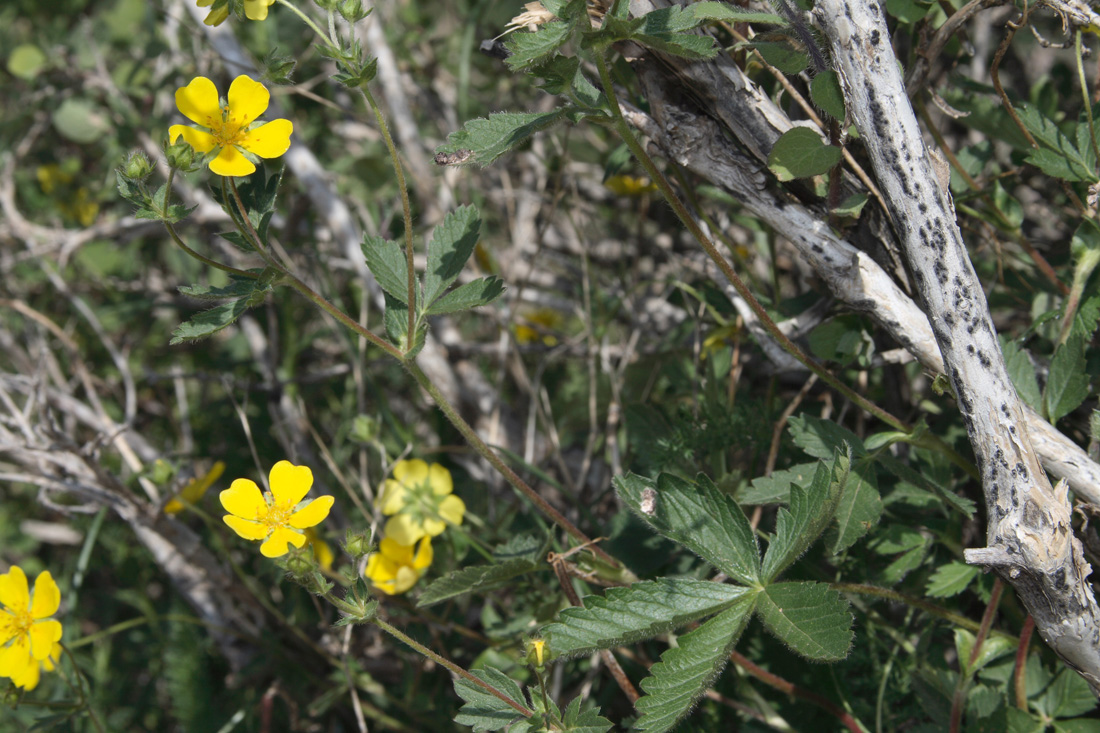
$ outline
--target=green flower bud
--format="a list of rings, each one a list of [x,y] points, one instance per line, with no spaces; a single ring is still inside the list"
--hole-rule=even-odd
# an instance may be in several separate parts
[[[317,563],[312,550],[308,545],[301,548],[295,549],[286,557],[285,566],[286,571],[308,587],[308,580],[311,574],[317,568]]]
[[[367,17],[371,11],[363,8],[361,0],[341,0],[338,6],[338,11],[341,16],[350,23],[355,23]]]
[[[549,652],[546,641],[542,639],[532,639],[527,642],[527,652],[526,659],[527,663],[538,668],[542,668],[549,659]]]
[[[154,168],[152,161],[141,150],[135,150],[130,153],[120,170],[125,177],[132,180],[142,180],[146,178],[153,172]]]
[[[194,169],[195,165],[196,151],[185,141],[181,138],[175,143],[166,146],[165,151],[168,164],[172,168],[184,172],[188,172]]]
[[[349,531],[347,535],[344,547],[347,554],[356,560],[370,553],[372,549],[370,538],[363,533],[356,533]]]
[[[314,0],[315,3],[321,8],[325,10],[335,10],[340,1],[341,0]]]

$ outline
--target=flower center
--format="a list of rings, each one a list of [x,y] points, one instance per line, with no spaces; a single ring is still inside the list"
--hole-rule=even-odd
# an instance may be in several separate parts
[[[244,130],[251,122],[245,117],[238,118],[228,106],[222,108],[222,120],[210,119],[209,128],[217,146],[222,147],[239,144],[245,136]]]
[[[268,528],[269,532],[286,526],[293,511],[294,507],[278,503],[273,503],[268,505],[267,512],[257,518],[259,522]]]
[[[28,634],[34,622],[28,607],[28,609],[21,612],[0,612],[0,646],[13,638],[17,638]]]

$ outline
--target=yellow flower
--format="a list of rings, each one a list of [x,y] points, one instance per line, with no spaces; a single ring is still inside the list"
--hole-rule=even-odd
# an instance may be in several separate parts
[[[218,26],[228,18],[230,10],[230,2],[226,0],[196,0],[197,7],[209,7],[213,6],[203,22],[208,26]],[[247,18],[260,21],[265,20],[268,14],[268,9],[276,0],[244,0],[244,10]]]
[[[37,669],[40,662],[50,657],[53,647],[61,639],[62,627],[59,622],[50,618],[60,606],[60,591],[48,570],[40,573],[35,581],[33,598],[29,591],[26,575],[20,567],[12,566],[9,572],[0,576],[0,671],[0,677],[11,677],[17,686],[24,687],[32,680],[37,685]]]
[[[224,462],[218,460],[204,476],[194,478],[182,489],[177,497],[168,502],[164,509],[165,513],[173,515],[183,510],[186,504],[194,505],[199,502],[213,483],[223,474],[225,467]]]
[[[383,514],[391,517],[386,524],[383,534],[402,545],[411,545],[426,535],[437,536],[445,530],[448,524],[460,525],[465,511],[465,502],[452,494],[453,483],[450,471],[438,464],[429,464],[419,459],[398,461],[393,470],[394,478],[385,481],[379,503]]]
[[[49,656],[35,663],[29,664],[21,676],[12,678],[12,683],[30,692],[36,688],[40,680],[41,672],[52,672],[60,661],[62,653],[62,648],[60,644],[55,642],[51,648]]]
[[[527,322],[514,325],[514,332],[517,342],[524,345],[540,341],[547,346],[553,347],[558,344],[558,339],[550,333],[545,332],[560,329],[563,319],[559,312],[548,308],[542,308],[520,316]]]
[[[335,558],[335,554],[329,545],[320,536],[313,528],[306,528],[305,533],[306,539],[310,544],[316,559],[323,571],[331,572]]]
[[[308,539],[299,531],[315,526],[326,518],[334,502],[334,496],[321,496],[298,508],[313,483],[312,471],[306,466],[296,466],[284,460],[274,464],[269,474],[270,492],[262,492],[252,480],[236,479],[229,488],[220,493],[220,502],[230,514],[223,517],[226,524],[244,539],[264,541],[260,548],[263,555],[270,558],[279,557],[289,552],[288,543],[300,549]]]
[[[363,574],[371,581],[373,586],[388,595],[402,594],[408,591],[423,575],[432,562],[434,556],[429,537],[425,535],[414,550],[413,544],[404,545],[389,537],[384,537],[380,542],[379,551],[370,555]]]
[[[604,183],[604,186],[616,194],[622,196],[636,197],[653,192],[657,190],[657,186],[651,182],[649,178],[645,177],[637,177],[626,175],[617,175],[609,177]]]
[[[214,173],[223,176],[246,176],[257,170],[245,153],[264,158],[275,158],[284,154],[289,147],[293,126],[289,120],[277,119],[255,127],[255,120],[265,112],[269,104],[270,95],[265,86],[242,74],[232,82],[228,94],[228,103],[223,106],[220,102],[216,86],[209,78],[198,77],[176,91],[175,98],[180,112],[193,121],[205,127],[206,131],[185,125],[172,125],[169,129],[169,140],[174,143],[180,136],[197,151],[203,154],[217,152],[208,165]]]

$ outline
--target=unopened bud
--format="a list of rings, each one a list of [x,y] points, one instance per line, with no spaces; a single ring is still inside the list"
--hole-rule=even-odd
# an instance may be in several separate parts
[[[372,548],[370,540],[367,536],[361,533],[354,533],[349,531],[344,546],[346,553],[353,558],[357,560],[370,552]]]
[[[367,17],[371,11],[364,9],[361,0],[341,0],[338,6],[338,11],[341,16],[350,23],[355,23]]]
[[[178,141],[165,147],[166,158],[169,166],[174,169],[184,172],[188,172],[193,168],[196,154],[193,148],[184,139],[179,139]]]
[[[527,662],[536,667],[543,667],[549,656],[546,641],[542,639],[535,639],[529,641],[527,645]]]
[[[125,177],[134,180],[142,180],[149,176],[153,171],[154,167],[150,159],[142,151],[136,150],[130,153],[120,170]]]

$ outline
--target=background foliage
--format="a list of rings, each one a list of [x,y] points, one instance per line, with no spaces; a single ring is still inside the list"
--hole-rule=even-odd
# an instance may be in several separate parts
[[[723,281],[608,125],[582,121],[604,107],[590,63],[516,74],[546,51],[546,34],[516,35],[508,63],[476,50],[523,9],[499,0],[384,3],[370,18],[383,32],[369,53],[395,55],[398,88],[381,94],[408,165],[421,272],[426,241],[447,212],[482,219],[461,283],[498,276],[508,290],[493,306],[431,319],[461,412],[521,475],[644,582],[605,591],[608,572],[584,552],[547,564],[546,551],[568,552],[566,539],[481,461],[396,362],[363,345],[306,302],[281,289],[208,340],[171,346],[172,333],[205,306],[176,289],[194,283],[223,288],[229,280],[179,252],[158,222],[138,219],[117,192],[114,170],[135,147],[155,155],[177,116],[171,93],[196,75],[234,77],[182,2],[15,0],[0,7],[0,206],[0,359],[6,394],[36,380],[74,399],[52,404],[56,432],[136,493],[143,477],[169,496],[217,460],[227,464],[218,491],[236,476],[260,477],[282,457],[312,466],[320,486],[338,500],[323,536],[335,549],[346,531],[380,527],[371,500],[393,460],[408,453],[447,465],[492,557],[483,558],[461,532],[439,541],[430,573],[409,596],[386,599],[382,615],[420,641],[573,730],[605,730],[610,723],[663,730],[693,708],[687,729],[946,730],[955,708],[967,730],[1100,730],[1088,686],[1027,633],[1026,611],[990,577],[962,563],[962,549],[983,543],[980,485],[919,433],[896,434],[801,371],[776,368],[749,333]],[[232,570],[261,616],[241,658],[197,616],[130,528],[105,509],[84,502],[48,500],[4,457],[19,426],[9,415],[0,449],[0,560],[34,573],[49,568],[62,586],[65,639],[86,682],[87,702],[109,730],[355,730],[360,717],[377,730],[495,729],[512,719],[501,703],[367,626],[334,628],[339,616],[222,528],[214,491],[181,518]],[[1093,219],[1098,150],[1072,50],[1049,47],[1021,32],[997,66],[1033,147],[993,93],[989,69],[1015,7],[992,4],[944,48],[945,69],[918,104],[930,142],[954,154],[951,189],[1021,397],[1097,458],[1093,389],[1100,296],[1091,277],[1100,236]],[[342,250],[335,224],[318,211],[310,181],[283,177],[270,228],[303,279],[378,332],[392,331],[364,284],[363,253],[377,275],[383,243],[404,238],[398,186],[374,121],[284,6],[262,23],[232,19],[218,32],[235,34],[256,59],[293,59],[292,83],[274,87],[274,96],[368,236],[363,252]],[[775,319],[809,315],[800,340],[861,395],[971,456],[953,398],[862,317],[836,306],[785,242],[724,194],[667,169]],[[805,45],[766,7],[756,7],[754,53],[736,37],[749,27],[728,17],[711,29],[721,47],[796,119],[804,117],[779,77],[832,116],[843,115],[828,70],[811,74]],[[777,178],[829,201],[828,178],[840,152],[796,130],[769,159]],[[59,678],[50,677],[18,707],[0,714],[0,729],[92,729]],[[218,234],[230,228],[201,171],[180,183],[184,203],[198,207],[179,228],[189,245],[224,259],[245,257]],[[921,38],[962,4],[887,0],[901,63],[915,64]],[[110,418],[139,434],[158,456],[135,470],[77,411],[94,394]],[[698,23],[678,17],[612,34],[702,55],[704,48],[665,36]],[[613,647],[626,675],[646,696],[635,710],[595,651]],[[537,679],[527,661],[529,639],[539,635],[560,658]],[[430,166],[439,146],[446,152],[475,148],[486,168]],[[515,146],[493,132],[551,121],[560,124]],[[645,104],[623,60],[611,68],[626,103]],[[831,202],[838,228],[852,229],[863,202]],[[1040,13],[1031,19],[1042,38],[1061,38],[1058,18]],[[1078,514],[1087,550],[1098,547],[1087,504]],[[997,613],[975,654],[975,634],[992,599]],[[1087,57],[1087,94],[1097,93],[1098,66]]]

